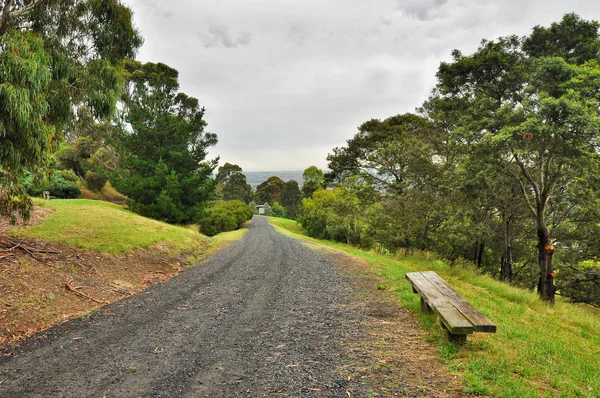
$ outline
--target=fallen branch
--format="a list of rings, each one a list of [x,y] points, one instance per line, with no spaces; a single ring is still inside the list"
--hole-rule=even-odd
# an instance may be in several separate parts
[[[2,249],[3,252],[11,252],[15,250],[16,249],[20,249],[24,251],[37,261],[41,261],[32,253],[37,250],[27,247],[21,242],[15,241],[8,239],[3,240],[3,241],[13,246],[6,248]]]
[[[78,295],[100,304],[109,304],[109,302],[107,301],[97,299],[90,296],[78,290],[83,287],[77,287],[72,285],[73,280],[71,280],[67,282],[66,286],[67,290],[71,291]]]

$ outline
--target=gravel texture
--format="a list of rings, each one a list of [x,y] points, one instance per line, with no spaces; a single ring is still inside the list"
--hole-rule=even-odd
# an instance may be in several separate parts
[[[456,377],[448,376],[437,358],[436,347],[429,343],[414,316],[398,308],[393,293],[378,290],[376,276],[369,275],[361,261],[337,252],[317,252],[275,231],[264,217],[255,217],[243,239],[201,264],[164,283],[153,286],[138,294],[106,306],[87,317],[72,320],[22,341],[15,347],[0,349],[0,397],[266,397],[371,397],[392,396],[463,397]]]
[[[85,318],[72,320],[22,342],[20,346],[0,352],[0,397],[169,397],[349,396],[348,379],[342,377],[339,369],[347,362],[346,335],[360,333],[361,316],[353,306],[347,305],[348,295],[345,278],[326,257],[275,231],[264,217],[256,217],[244,238],[208,261],[162,284],[153,286],[141,293],[104,307]]]

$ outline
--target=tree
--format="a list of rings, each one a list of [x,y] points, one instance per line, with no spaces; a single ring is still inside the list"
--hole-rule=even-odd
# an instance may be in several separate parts
[[[120,119],[115,127],[115,134],[123,154],[123,167],[112,175],[111,184],[128,197],[129,207],[140,214],[173,223],[189,223],[198,219],[215,187],[215,181],[210,177],[219,159],[206,162],[207,148],[216,144],[217,138],[215,134],[205,132],[204,109],[199,107],[198,100],[179,91],[178,72],[166,64],[142,63],[131,61],[126,66],[128,77],[127,91],[123,98],[123,109]]]
[[[285,209],[286,217],[292,219],[296,219],[301,209],[302,199],[302,195],[299,188],[298,183],[294,180],[290,180],[285,183],[281,191],[281,204]]]
[[[595,148],[600,135],[599,102],[600,68],[597,63],[599,46],[598,23],[583,21],[573,14],[567,14],[561,22],[548,28],[536,27],[529,38],[506,37],[493,41],[484,41],[475,54],[466,56],[455,49],[452,62],[441,64],[437,75],[438,82],[434,98],[460,102],[466,111],[453,128],[454,139],[476,147],[486,147],[493,152],[493,157],[506,176],[519,186],[522,200],[536,224],[538,260],[540,272],[538,290],[541,298],[553,302],[556,290],[552,260],[555,248],[551,240],[549,226],[556,225],[566,214],[556,211],[564,197],[585,187],[589,182],[582,170],[598,170],[598,153]],[[546,42],[550,36],[554,44]]]
[[[313,165],[304,170],[303,175],[303,179],[302,194],[304,198],[310,198],[315,191],[324,187],[324,171]]]
[[[281,198],[281,192],[285,184],[285,182],[280,178],[276,176],[271,176],[265,181],[257,186],[256,193],[257,201],[260,203],[268,203],[272,205],[276,202],[280,202]]]
[[[412,183],[419,183],[418,179],[426,178],[431,168],[433,155],[432,144],[435,137],[435,131],[429,120],[417,115],[408,113],[394,116],[381,121],[375,118],[360,125],[358,133],[348,141],[346,147],[334,148],[327,158],[330,171],[325,178],[332,182],[341,182],[347,177],[353,175],[362,175],[369,178],[383,190],[401,193],[406,186]]]
[[[27,168],[39,176],[45,169],[48,155],[55,150],[60,140],[60,135],[68,125],[78,107],[87,103],[97,119],[107,117],[113,113],[119,87],[119,65],[124,58],[134,56],[136,50],[141,44],[141,38],[132,25],[130,10],[117,1],[97,0],[30,0],[4,0],[0,6],[0,101],[3,105],[0,110],[0,135],[3,139],[0,154],[0,216],[9,216],[13,222],[17,214],[27,219],[32,204],[19,183],[19,177]]]
[[[242,172],[242,168],[236,164],[225,163],[223,166],[219,167],[216,179],[218,184],[219,184],[221,193],[224,200],[240,200],[246,203],[251,199],[252,192],[252,188],[247,182],[246,177]]]

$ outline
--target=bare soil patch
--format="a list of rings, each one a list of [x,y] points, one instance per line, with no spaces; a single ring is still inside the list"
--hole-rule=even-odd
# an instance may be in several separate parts
[[[32,239],[10,237],[11,225],[3,219],[0,223],[0,345],[9,344],[77,316],[84,316],[94,309],[140,291],[153,284],[165,281],[190,266],[189,259],[206,251],[207,247],[199,247],[192,252],[182,253],[164,245],[158,244],[145,249],[137,249],[118,255],[108,254]],[[36,207],[27,226],[39,224],[52,210]]]

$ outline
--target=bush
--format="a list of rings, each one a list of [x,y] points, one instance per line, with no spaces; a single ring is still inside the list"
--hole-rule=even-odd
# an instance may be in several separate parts
[[[209,236],[213,236],[219,233],[230,231],[240,228],[244,223],[252,218],[253,214],[249,206],[239,200],[223,201],[217,201],[209,202],[208,206],[204,212],[203,216],[199,219],[200,232]]]
[[[86,184],[88,188],[94,191],[100,191],[103,187],[107,181],[107,178],[103,176],[96,171],[92,170],[88,170],[85,174]]]
[[[248,204],[248,206],[254,215],[258,215],[259,213],[258,209],[255,207],[257,206],[256,202],[252,201]]]
[[[21,181],[28,194],[32,196],[41,196],[44,191],[49,191],[50,195],[57,198],[77,198],[81,195],[81,191],[74,182],[64,178],[61,171],[56,171],[50,176],[40,181],[36,181],[33,174],[27,171],[22,178]]]
[[[68,169],[64,170],[60,170],[61,175],[62,173],[63,178],[76,184],[81,181],[80,177],[72,170]]]
[[[276,217],[284,218],[286,216],[286,212],[285,208],[278,203],[279,202],[274,202],[274,203],[271,209],[272,211],[272,215]]]

